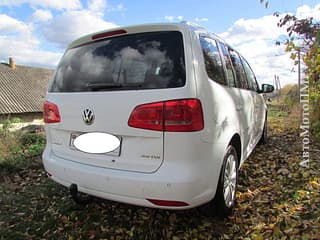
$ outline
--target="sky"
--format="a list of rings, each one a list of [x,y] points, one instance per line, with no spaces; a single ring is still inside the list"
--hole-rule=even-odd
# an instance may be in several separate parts
[[[13,57],[17,65],[24,65],[50,68],[54,69],[57,65],[68,44],[73,40],[85,34],[120,26],[159,22],[171,22],[190,21],[198,24],[219,35],[243,55],[248,61],[256,74],[259,83],[273,83],[274,75],[278,75],[282,85],[297,82],[297,68],[284,49],[284,45],[279,46],[274,43],[279,40],[284,41],[286,37],[286,30],[277,27],[278,18],[272,15],[275,11],[281,14],[292,13],[299,17],[313,16],[316,21],[320,21],[320,5],[319,0],[269,0],[269,7],[265,9],[264,4],[260,4],[260,0],[180,0],[176,1],[170,0],[153,1],[143,0],[138,1],[122,0],[0,0],[0,62],[7,64],[9,57]]]

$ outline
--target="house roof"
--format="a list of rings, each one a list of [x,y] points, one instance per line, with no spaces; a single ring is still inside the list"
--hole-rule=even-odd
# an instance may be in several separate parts
[[[51,77],[53,73],[53,70],[47,69],[23,66],[17,65],[15,69],[11,68],[8,64],[3,64],[3,62],[0,66],[0,114],[23,113],[42,112],[42,106],[45,96],[48,82]]]

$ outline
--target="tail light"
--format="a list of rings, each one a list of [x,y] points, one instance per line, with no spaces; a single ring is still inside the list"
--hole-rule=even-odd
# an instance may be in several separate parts
[[[56,123],[60,122],[61,118],[60,117],[58,106],[56,104],[46,101],[45,101],[43,105],[43,114],[44,122],[47,123]]]
[[[203,115],[202,108],[200,100],[196,99],[184,99],[180,100],[176,100],[160,102],[153,103],[141,105],[137,106],[133,111],[130,116],[128,123],[129,126],[137,128],[160,131],[177,132],[184,132],[199,131],[204,128]]]

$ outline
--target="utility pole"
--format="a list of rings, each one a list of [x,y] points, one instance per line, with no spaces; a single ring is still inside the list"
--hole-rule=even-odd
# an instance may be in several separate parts
[[[301,65],[300,60],[301,56],[300,55],[300,47],[298,50],[298,93],[300,93],[301,83],[301,67],[300,63]],[[300,97],[300,94],[299,95]]]
[[[281,87],[279,75],[277,75],[277,80],[279,87],[279,96],[281,96]]]
[[[278,102],[281,96],[281,88],[279,76],[275,74],[274,77],[273,84],[274,82],[276,96],[278,100]]]
[[[300,94],[301,94],[300,88],[301,90],[301,57],[300,48],[298,48],[298,90],[299,102],[301,98]],[[303,111],[301,107],[300,114],[300,119],[302,120],[303,113],[301,112]]]

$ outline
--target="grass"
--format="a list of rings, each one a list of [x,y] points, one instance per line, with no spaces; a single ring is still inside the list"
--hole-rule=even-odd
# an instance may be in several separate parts
[[[288,116],[288,113],[285,111],[280,110],[276,109],[275,109],[271,107],[270,109],[269,107],[268,113],[268,117],[276,117],[274,118],[280,117],[284,117]]]
[[[88,205],[78,205],[73,202],[66,188],[59,185],[47,178],[40,159],[40,153],[44,145],[43,135],[31,135],[19,136],[9,141],[1,139],[2,144],[9,146],[0,163],[0,218],[0,240],[5,239],[176,239],[312,239],[319,239],[320,225],[320,178],[319,174],[320,146],[319,142],[313,142],[312,160],[309,168],[303,168],[299,165],[301,152],[298,118],[279,106],[271,106],[274,112],[268,119],[268,123],[270,139],[268,144],[257,148],[243,166],[241,170],[237,195],[238,203],[234,213],[230,218],[220,219],[208,215],[206,207],[198,208],[186,211],[167,211],[127,205],[96,198]]]

